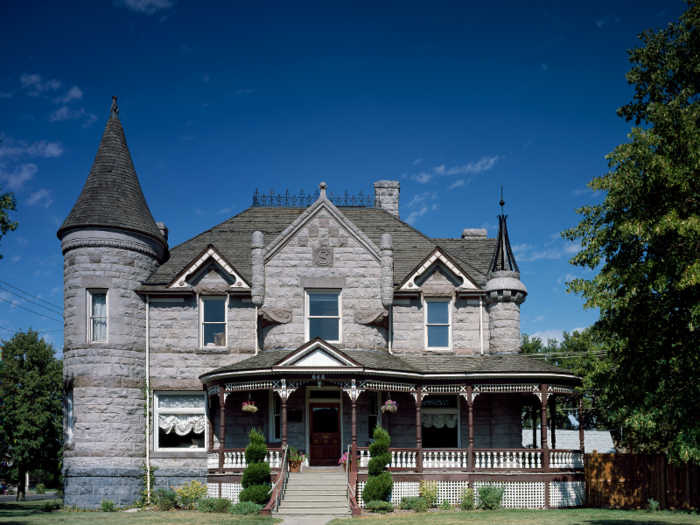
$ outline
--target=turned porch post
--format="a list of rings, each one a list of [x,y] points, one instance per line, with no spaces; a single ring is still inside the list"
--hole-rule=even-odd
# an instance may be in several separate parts
[[[550,421],[549,425],[551,430],[551,448],[556,450],[556,432],[555,434],[556,428],[556,397],[553,393],[552,397],[552,401],[548,403],[550,410]]]
[[[353,468],[357,471],[357,432],[356,409],[356,400],[353,395],[351,398],[351,451],[352,455],[350,461],[351,469],[351,473]]]
[[[416,389],[416,455],[416,464],[418,472],[423,472],[423,462],[422,448],[421,427],[422,426],[421,419],[422,391],[422,386],[417,386]]]
[[[546,412],[547,406],[547,384],[542,384],[540,389],[541,405],[541,411],[540,415],[541,421],[541,438],[542,460],[542,465],[545,472],[549,472],[549,451],[547,433],[547,416]]]
[[[578,409],[579,429],[579,444],[581,452],[585,452],[584,447],[585,447],[584,440],[584,427],[583,404],[583,396],[580,396],[579,399]]]
[[[532,426],[533,424],[532,430],[532,434],[533,448],[536,449],[537,438],[536,433],[537,435],[536,421],[537,423],[537,408],[535,403],[533,402],[531,408]]]
[[[213,420],[214,418],[214,410],[211,405],[212,405],[212,397],[208,395],[208,390],[207,392],[207,406],[208,410],[207,415],[208,446],[208,453],[213,452],[214,448],[213,444],[214,436]]]
[[[286,395],[281,397],[281,407],[282,437],[282,447],[287,447],[287,397]]]
[[[225,405],[226,395],[223,388],[221,388],[219,393],[220,413],[219,438],[219,472],[223,473],[224,468],[224,464],[225,432]]]
[[[474,451],[474,437],[473,414],[473,401],[474,403],[473,389],[472,385],[467,385],[468,422],[468,469],[471,473],[475,471]]]

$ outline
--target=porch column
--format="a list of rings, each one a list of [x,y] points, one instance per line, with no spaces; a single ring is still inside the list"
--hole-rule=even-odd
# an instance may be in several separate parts
[[[287,395],[281,397],[281,417],[282,427],[281,431],[282,435],[282,446],[283,448],[287,446]]]
[[[547,416],[546,412],[547,406],[547,384],[542,384],[540,389],[541,405],[540,422],[541,420],[541,438],[542,460],[542,465],[545,472],[549,472],[549,451],[547,433]]]
[[[537,408],[535,402],[534,401],[531,407],[532,426],[533,424],[532,431],[532,436],[533,448],[536,449],[537,447],[536,448],[537,436],[536,438],[537,430],[536,426],[537,420]]]
[[[473,389],[472,385],[467,385],[468,422],[468,469],[471,473],[475,471],[474,450],[474,437],[473,414]]]
[[[421,435],[421,429],[422,425],[421,420],[422,391],[422,387],[417,385],[416,390],[416,464],[418,472],[423,472],[422,440]]]
[[[556,450],[556,432],[555,434],[556,426],[556,397],[553,393],[552,397],[552,401],[548,403],[550,410],[550,418],[551,440],[551,448]]]
[[[219,393],[220,414],[219,437],[219,472],[223,474],[225,455],[224,457],[225,439],[225,397],[224,388],[222,387]]]
[[[584,427],[583,404],[583,396],[579,396],[578,414],[579,424],[579,444],[581,452],[585,452],[584,437]]]
[[[353,396],[351,396],[351,454],[352,454],[350,462],[352,472],[353,465],[356,472],[357,470],[357,432],[356,409],[356,398]]]
[[[208,445],[208,453],[213,452],[214,448],[213,444],[214,436],[213,420],[214,418],[214,410],[212,406],[212,397],[208,395],[208,390],[207,393],[207,405],[208,409],[207,416]]]

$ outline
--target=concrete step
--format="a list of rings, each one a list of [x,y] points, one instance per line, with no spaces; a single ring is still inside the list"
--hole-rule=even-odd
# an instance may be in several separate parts
[[[311,501],[307,500],[303,501],[290,501],[285,499],[281,501],[280,506],[284,506],[286,508],[297,508],[320,507],[334,507],[347,506],[347,499],[340,499],[329,501],[321,501],[315,500]]]
[[[294,480],[296,481],[301,480],[314,479],[319,480],[338,481],[347,480],[347,477],[343,475],[338,475],[330,474],[326,475],[304,474],[291,474],[289,477],[290,480]]]
[[[297,508],[287,509],[280,506],[275,516],[279,516],[281,517],[285,515],[320,515],[343,516],[347,516],[351,514],[350,510],[346,507],[329,507],[307,508]]]
[[[282,500],[286,503],[297,503],[299,502],[312,504],[317,503],[336,502],[340,503],[341,502],[347,503],[347,497],[344,495],[334,495],[318,494],[296,495],[284,494]]]

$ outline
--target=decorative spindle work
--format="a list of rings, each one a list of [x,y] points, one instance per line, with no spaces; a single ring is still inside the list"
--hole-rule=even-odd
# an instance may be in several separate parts
[[[253,207],[309,207],[319,198],[320,194],[319,190],[313,193],[307,194],[302,190],[298,195],[292,195],[287,189],[284,194],[278,193],[276,195],[272,188],[268,194],[261,193],[256,189],[253,196]],[[365,195],[361,190],[358,195],[349,195],[347,191],[340,195],[336,195],[328,190],[327,197],[335,206],[354,207],[379,207],[379,203],[375,201],[374,195],[369,194]]]

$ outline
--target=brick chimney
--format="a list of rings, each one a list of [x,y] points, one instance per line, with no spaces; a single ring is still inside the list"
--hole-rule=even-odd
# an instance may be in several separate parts
[[[375,193],[375,206],[380,207],[389,213],[399,218],[399,201],[400,185],[399,181],[381,180],[374,183]]]

